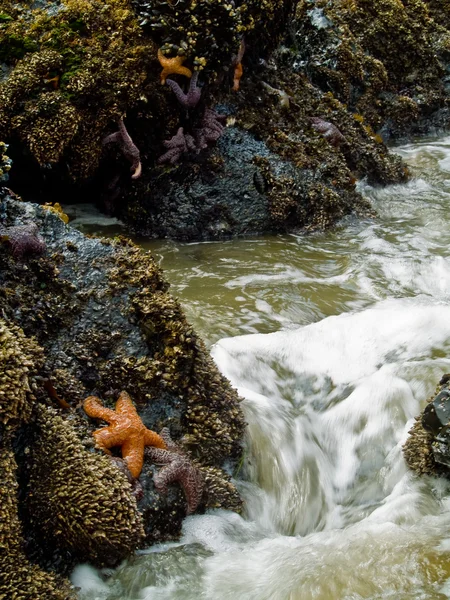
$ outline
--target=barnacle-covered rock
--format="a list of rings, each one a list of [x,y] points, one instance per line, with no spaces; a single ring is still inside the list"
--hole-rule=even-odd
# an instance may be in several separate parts
[[[41,166],[58,164],[64,155],[72,179],[83,179],[92,174],[96,168],[102,151],[101,140],[108,125],[117,120],[131,107],[136,104],[143,93],[147,69],[156,51],[156,46],[148,39],[144,39],[140,28],[126,0],[112,0],[105,4],[95,0],[65,0],[56,10],[46,11],[36,6],[9,5],[0,32],[1,60],[7,65],[9,72],[0,85],[0,137],[19,140]]]
[[[129,481],[112,459],[94,447],[93,431],[99,427],[80,408],[80,401],[90,395],[101,397],[105,407],[112,408],[121,390],[126,390],[132,398],[138,414],[147,428],[158,431],[166,425],[190,460],[196,460],[200,469],[214,467],[217,482],[208,493],[208,502],[227,508],[227,499],[234,503],[238,495],[225,470],[233,469],[240,460],[244,422],[237,393],[218,371],[207,350],[187,322],[179,304],[168,292],[168,285],[152,256],[122,238],[112,240],[88,238],[64,223],[57,214],[41,207],[7,198],[2,203],[7,223],[36,222],[47,246],[47,254],[24,265],[14,260],[0,244],[0,312],[9,319],[15,320],[29,336],[35,334],[44,351],[45,363],[39,370],[35,416],[17,441],[24,505],[24,534],[40,564],[65,567],[82,558],[98,564],[119,560],[137,545],[144,525],[145,543],[177,537],[185,514],[185,502],[179,489],[170,490],[167,496],[158,493],[153,482],[152,466],[147,460],[139,477],[144,493],[137,506]],[[223,485],[236,493],[221,494]]]
[[[28,421],[31,413],[33,396],[30,386],[30,377],[42,366],[43,358],[43,351],[34,340],[26,337],[21,329],[15,325],[0,320],[0,423],[9,428]]]
[[[231,63],[232,55],[237,52],[240,42],[239,33],[242,28],[239,13],[232,2],[224,0],[179,0],[174,7],[168,2],[163,1],[151,2],[147,0],[133,0],[133,6],[141,19],[141,25],[152,33],[153,37],[161,41],[161,52],[168,55],[185,55],[190,58],[195,68],[200,70],[206,67],[210,70],[216,70],[221,66]]]
[[[55,575],[46,572],[30,562],[25,554],[21,523],[18,516],[18,486],[16,474],[17,466],[12,448],[2,444],[0,448],[0,597],[5,599],[24,600],[36,599],[57,600],[75,600],[75,595],[66,581]]]
[[[450,419],[448,415],[448,400],[450,393],[449,385],[450,375],[444,375],[440,381],[433,395],[428,399],[425,407],[421,414],[416,417],[415,422],[403,447],[403,452],[406,462],[411,469],[420,475],[429,474],[450,476],[450,447],[448,431],[450,426]]]
[[[428,3],[421,0],[382,0],[375,2],[368,0],[346,0],[330,3],[325,0],[301,0],[296,7],[295,29],[298,42],[293,63],[296,71],[300,64],[314,83],[320,86],[322,90],[331,92],[353,112],[364,116],[375,130],[383,126],[383,134],[397,136],[408,132],[420,116],[426,116],[448,105],[444,74],[450,58],[450,31],[446,28],[446,11],[443,2],[431,2],[434,11],[429,10]]]
[[[64,419],[52,408],[40,406],[36,409],[36,422],[38,431],[32,452],[29,486],[29,511],[31,524],[47,541],[61,549],[68,549],[81,559],[101,564],[114,564],[134,551],[142,540],[144,533],[141,518],[128,480],[107,456],[90,452],[84,448],[70,422]]]

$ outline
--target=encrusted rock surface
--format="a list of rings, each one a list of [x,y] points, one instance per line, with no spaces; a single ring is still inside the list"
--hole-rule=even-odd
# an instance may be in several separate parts
[[[449,430],[450,426],[449,411],[450,385],[450,374],[442,377],[433,396],[429,398],[427,404],[421,414],[416,417],[414,425],[410,431],[409,436],[403,447],[404,456],[409,467],[420,475],[427,474],[450,475],[450,439]]]
[[[89,561],[99,565],[115,564],[139,546],[176,537],[187,508],[182,489],[172,485],[167,495],[159,495],[151,479],[157,467],[146,462],[140,478],[144,494],[138,501],[128,478],[111,458],[94,448],[92,431],[101,425],[86,415],[79,402],[89,395],[99,396],[112,409],[121,390],[128,391],[145,425],[156,431],[167,425],[174,439],[205,473],[206,488],[200,509],[213,505],[240,510],[241,500],[229,477],[240,458],[244,423],[237,394],[218,371],[203,344],[187,322],[177,301],[173,298],[152,257],[124,239],[110,240],[88,238],[66,225],[56,213],[15,199],[4,189],[0,210],[5,227],[35,222],[46,246],[45,253],[16,258],[5,240],[0,245],[0,353],[5,375],[1,375],[0,440],[5,462],[2,475],[15,483],[3,490],[10,521],[23,529],[16,535],[20,560],[65,573],[77,561]],[[7,540],[8,525],[0,537],[6,552],[5,565],[17,559]],[[38,582],[41,570],[30,567],[32,584]],[[24,584],[18,571],[17,590]],[[64,598],[62,587],[58,595],[47,597]]]
[[[213,0],[199,4],[191,0],[179,0],[175,10],[165,2],[113,0],[100,12],[95,0],[65,0],[57,6],[47,2],[45,9],[5,0],[1,41],[7,42],[0,61],[4,61],[4,78],[0,85],[0,136],[11,143],[10,152],[16,163],[12,186],[27,199],[59,201],[61,193],[75,201],[80,196],[98,201],[104,209],[124,219],[133,231],[147,236],[186,239],[213,239],[225,236],[329,227],[349,213],[368,216],[370,209],[355,189],[356,180],[364,177],[376,184],[403,182],[410,176],[403,162],[389,153],[385,141],[447,127],[450,120],[450,38],[447,1],[345,0],[331,3],[324,0],[244,0],[226,4]],[[202,100],[188,110],[180,104],[169,86],[161,86],[157,48],[168,58],[181,57],[185,68],[198,70]],[[113,145],[102,146],[102,139],[115,130],[122,116],[141,157],[142,177],[131,180],[128,162]],[[204,121],[205,111],[214,109],[229,116],[228,128],[217,143],[210,141],[205,148],[191,145]],[[165,153],[163,142],[171,139],[181,127],[191,143],[173,166],[159,165],[158,158]],[[317,118],[338,129],[343,143],[333,144],[312,125]],[[234,73],[239,57],[244,67],[238,90],[232,91]],[[171,75],[186,91],[187,75]]]

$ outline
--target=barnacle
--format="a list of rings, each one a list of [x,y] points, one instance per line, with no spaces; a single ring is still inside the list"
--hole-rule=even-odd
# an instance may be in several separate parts
[[[97,564],[114,563],[131,553],[143,538],[142,518],[137,509],[136,502],[128,480],[107,456],[92,453],[85,449],[70,423],[59,416],[56,410],[40,405],[36,411],[39,432],[31,456],[30,489],[29,511],[32,526],[43,536],[61,548],[65,548]]]
[[[8,75],[0,84],[0,134],[5,140],[14,135],[19,139],[40,165],[57,164],[64,156],[72,179],[82,179],[91,175],[97,166],[102,149],[101,138],[111,121],[118,121],[123,113],[135,103],[142,94],[146,71],[157,48],[150,40],[143,38],[141,30],[126,0],[111,0],[106,5],[98,0],[66,0],[52,13],[33,8],[27,10],[27,19],[20,15],[3,24],[0,33],[0,48],[12,34],[19,40],[30,40],[20,52],[7,52],[3,59],[10,69]]]
[[[241,22],[239,12],[232,3],[228,3],[221,0],[179,0],[175,3],[159,0],[155,2],[148,0],[133,0],[133,6],[140,17],[142,26],[151,32],[152,36],[161,41],[161,51],[163,55],[174,57],[187,57],[198,71],[204,68],[215,71],[221,66],[231,63],[232,54],[237,51],[240,41],[238,27]]]

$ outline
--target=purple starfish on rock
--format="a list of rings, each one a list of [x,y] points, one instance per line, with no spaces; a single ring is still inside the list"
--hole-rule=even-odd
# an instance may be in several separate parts
[[[335,125],[318,117],[310,117],[310,120],[314,129],[319,133],[331,144],[336,147],[337,147],[345,140],[344,136]]]
[[[183,154],[189,151],[195,151],[196,149],[194,138],[188,134],[184,134],[183,126],[177,130],[177,134],[170,139],[163,141],[163,145],[168,149],[158,160],[158,164],[162,164],[166,163],[175,164]]]
[[[131,162],[132,179],[136,179],[140,177],[142,170],[140,159],[140,152],[130,136],[121,117],[118,123],[119,131],[111,134],[105,137],[102,142],[105,145],[113,142],[118,143],[123,154],[128,161]]]
[[[194,513],[200,503],[204,489],[204,479],[202,474],[189,458],[172,440],[168,429],[163,427],[160,434],[167,446],[167,450],[150,447],[145,448],[146,455],[153,462],[159,465],[164,465],[154,477],[154,482],[156,490],[162,494],[166,494],[171,483],[178,482],[183,488],[187,502],[187,515]]]
[[[225,128],[226,116],[219,114],[212,109],[206,108],[200,126],[195,132],[196,136],[197,147],[199,150],[207,148],[209,143],[215,142],[222,134]]]
[[[172,89],[174,93],[181,105],[188,109],[193,109],[198,103],[200,99],[201,95],[201,88],[197,87],[197,83],[199,74],[199,71],[194,71],[192,76],[190,80],[189,89],[186,95],[180,87],[177,82],[171,79],[166,79],[166,84]]]
[[[42,238],[39,234],[38,226],[33,222],[27,224],[7,227],[3,225],[0,225],[0,238],[4,238],[10,245],[12,254],[16,259],[21,259],[27,254],[41,254],[45,252],[46,246]]]

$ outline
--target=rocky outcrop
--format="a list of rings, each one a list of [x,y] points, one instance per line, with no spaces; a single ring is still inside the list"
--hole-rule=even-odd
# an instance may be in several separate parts
[[[445,127],[450,121],[450,97],[448,85],[450,70],[450,32],[448,28],[448,12],[444,2],[427,2],[420,0],[382,0],[375,2],[367,0],[352,0],[329,3],[324,0],[301,0],[296,7],[295,48],[290,63],[296,71],[306,72],[311,81],[343,102],[355,116],[386,139],[427,132],[432,127]]]
[[[206,487],[199,509],[220,506],[240,511],[241,501],[231,481],[232,470],[240,458],[244,422],[236,393],[218,371],[203,344],[187,322],[177,301],[173,299],[152,257],[124,239],[111,240],[88,238],[66,225],[56,212],[13,199],[5,190],[0,209],[6,233],[0,242],[0,359],[3,367],[0,379],[0,440],[3,464],[0,476],[10,483],[2,488],[2,505],[9,518],[0,525],[1,565],[30,564],[31,584],[54,586],[57,579],[39,569],[67,572],[75,561],[89,561],[99,565],[113,565],[142,545],[176,537],[187,508],[181,487],[172,484],[167,494],[159,494],[152,482],[158,467],[147,460],[140,476],[141,494],[120,462],[95,449],[92,432],[99,424],[85,414],[80,402],[90,394],[102,398],[104,405],[112,408],[121,389],[128,391],[145,426],[157,431],[166,426],[184,453],[199,467]],[[44,253],[13,254],[7,232],[18,226],[26,226],[34,222],[45,247]],[[20,591],[25,584],[20,570],[6,582],[0,581],[0,595],[10,589]],[[65,598],[65,587],[58,590],[38,597]]]
[[[435,393],[428,401],[422,413],[416,417],[415,423],[403,448],[405,459],[409,467],[420,475],[427,474],[450,475],[450,375],[444,375],[440,381]]]
[[[115,0],[100,12],[94,0],[66,0],[61,4],[44,3],[45,9],[6,2],[1,39],[11,43],[0,58],[5,66],[0,87],[0,135],[8,139],[16,165],[12,186],[26,198],[41,200],[61,200],[59,195],[99,199],[105,211],[121,217],[134,232],[153,237],[169,237],[187,240],[328,227],[347,214],[369,215],[371,209],[354,188],[359,177],[380,184],[402,182],[408,178],[407,168],[384,146],[387,140],[444,127],[449,123],[450,36],[445,13],[447,2],[384,0],[376,3],[360,0],[327,3],[323,0],[244,1],[225,5],[214,0],[200,4],[186,0],[177,4],[177,15],[163,2]],[[141,178],[131,177],[130,165],[117,144],[102,144],[117,128],[125,114],[126,128],[140,154]],[[175,85],[187,90],[187,76],[196,68],[202,97],[196,105],[182,106],[173,91]],[[164,58],[183,62],[182,75],[171,74],[172,86],[160,86],[157,49]],[[317,119],[337,128],[342,143],[334,144],[317,130]],[[204,131],[212,108],[227,119],[228,128],[209,123],[209,134]],[[178,150],[168,163],[158,162],[178,134]],[[21,177],[25,169],[32,187]],[[239,64],[239,79],[233,77]]]

